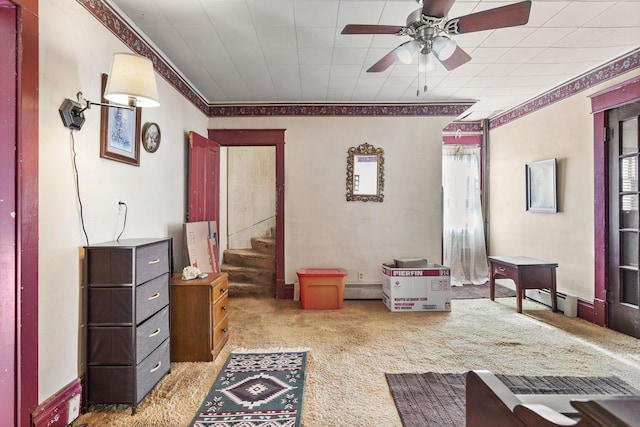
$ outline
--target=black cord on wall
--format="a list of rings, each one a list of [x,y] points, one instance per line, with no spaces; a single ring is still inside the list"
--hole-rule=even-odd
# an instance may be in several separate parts
[[[72,155],[72,160],[77,199],[79,207],[80,219],[82,227],[83,232],[86,240],[87,245],[90,245],[84,221],[83,212],[83,206],[80,194],[79,185],[79,181],[77,165],[76,160],[75,141],[73,133],[73,130],[70,130],[70,135]]]

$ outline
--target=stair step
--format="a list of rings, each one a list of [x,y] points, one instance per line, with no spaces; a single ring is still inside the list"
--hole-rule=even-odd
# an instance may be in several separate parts
[[[224,263],[231,265],[242,267],[251,267],[275,270],[275,258],[273,255],[258,251],[254,249],[245,248],[243,249],[228,249],[224,251]]]
[[[251,247],[256,250],[260,252],[275,255],[275,247],[276,239],[272,237],[252,237],[251,240]]]
[[[275,288],[275,284],[270,284],[270,285],[250,283],[236,282],[228,282],[228,290],[230,297],[268,297],[273,298],[276,294]]]
[[[221,266],[221,271],[228,273],[229,278],[229,282],[250,283],[266,285],[273,285],[275,282],[275,274],[273,270],[251,267],[241,267],[224,263]]]

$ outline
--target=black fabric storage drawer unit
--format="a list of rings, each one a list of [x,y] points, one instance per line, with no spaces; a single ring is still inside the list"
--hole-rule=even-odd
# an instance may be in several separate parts
[[[157,239],[132,239],[104,243],[85,247],[83,294],[85,369],[84,405],[85,409],[94,404],[130,404],[134,415],[139,403],[163,376],[170,371],[170,345],[169,286],[172,256],[172,238]]]

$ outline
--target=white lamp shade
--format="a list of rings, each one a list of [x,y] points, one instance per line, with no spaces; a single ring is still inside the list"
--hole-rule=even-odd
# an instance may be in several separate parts
[[[406,43],[399,47],[396,53],[399,60],[405,64],[410,64],[413,60],[414,57],[420,48],[420,44],[415,40]]]
[[[457,46],[456,42],[451,39],[444,37],[439,36],[433,39],[433,51],[439,60],[443,61],[449,59],[453,54],[456,50]]]
[[[104,97],[111,102],[123,105],[131,105],[132,103],[137,107],[155,107],[159,106],[159,100],[153,65],[148,58],[129,53],[115,53],[113,58]]]

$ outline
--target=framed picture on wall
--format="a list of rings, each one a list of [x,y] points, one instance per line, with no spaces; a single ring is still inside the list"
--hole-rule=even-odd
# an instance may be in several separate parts
[[[530,163],[525,165],[526,185],[526,210],[530,212],[557,213],[556,172],[556,158]]]
[[[140,107],[133,110],[126,108],[113,108],[102,106],[101,111],[100,157],[133,165],[139,167],[140,147],[140,128],[141,116]],[[109,104],[109,101],[104,98],[104,93],[108,78],[107,74],[102,74],[102,103]]]

